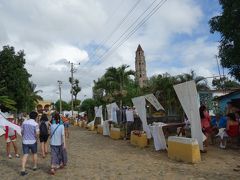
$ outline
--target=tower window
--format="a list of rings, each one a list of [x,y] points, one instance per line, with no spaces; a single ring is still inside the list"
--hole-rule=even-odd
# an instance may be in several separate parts
[[[141,73],[140,75],[140,79],[142,77]]]

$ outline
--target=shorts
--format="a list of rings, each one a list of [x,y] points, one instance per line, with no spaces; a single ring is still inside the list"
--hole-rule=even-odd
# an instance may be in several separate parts
[[[6,139],[6,143],[15,142],[16,141],[16,137],[9,137]]]
[[[65,128],[69,128],[69,122],[64,122],[64,126]]]
[[[46,143],[48,139],[49,135],[40,135],[39,137],[41,144],[42,142]]]
[[[36,154],[37,152],[37,142],[33,144],[22,144],[23,154],[29,154],[30,151],[30,149],[32,154]]]
[[[210,135],[212,132],[212,128],[210,127],[206,127],[208,128],[204,128],[203,131],[204,135]]]

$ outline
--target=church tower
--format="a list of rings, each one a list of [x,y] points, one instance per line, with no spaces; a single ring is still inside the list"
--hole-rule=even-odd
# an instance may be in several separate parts
[[[136,51],[135,64],[136,78],[135,76],[137,83],[138,81],[139,86],[142,87],[146,85],[147,78],[146,69],[146,64],[145,59],[144,52],[142,48],[139,43],[137,50]]]

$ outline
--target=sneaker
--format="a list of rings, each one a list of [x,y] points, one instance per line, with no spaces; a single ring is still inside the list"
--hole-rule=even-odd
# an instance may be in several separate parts
[[[26,171],[21,171],[20,175],[21,173],[21,176],[24,176],[28,174]]]
[[[8,156],[9,159],[12,159],[12,155],[10,153]]]
[[[225,146],[221,144],[220,145],[221,150],[222,149],[226,149],[226,146]]]
[[[14,155],[17,157],[15,158],[20,158],[19,154]]]

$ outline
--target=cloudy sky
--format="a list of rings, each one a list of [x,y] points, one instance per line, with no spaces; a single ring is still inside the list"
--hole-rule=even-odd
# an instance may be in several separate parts
[[[80,99],[91,97],[93,81],[102,75],[108,67],[113,66],[117,67],[122,64],[128,64],[134,70],[135,52],[139,43],[144,48],[146,60],[148,77],[156,74],[168,72],[173,75],[190,72],[192,68],[198,75],[207,76],[218,75],[215,56],[217,53],[217,49],[219,38],[218,34],[210,34],[209,29],[208,22],[210,18],[220,13],[221,10],[217,0],[167,0],[161,7],[161,0],[42,0],[35,1],[29,0],[0,0],[0,46],[10,45],[15,47],[17,51],[24,50],[26,55],[26,67],[32,75],[31,80],[37,84],[37,89],[43,90],[42,96],[48,100],[56,101],[59,96],[57,83],[58,79],[63,81],[63,99],[67,101],[71,99],[70,92],[70,85],[68,81],[70,74],[70,66],[68,60],[76,64],[80,62],[80,65],[75,65],[76,71],[73,76],[79,80],[82,90],[79,95]],[[142,22],[151,14],[152,10],[158,10],[143,25]],[[134,28],[142,23],[133,35]]]

